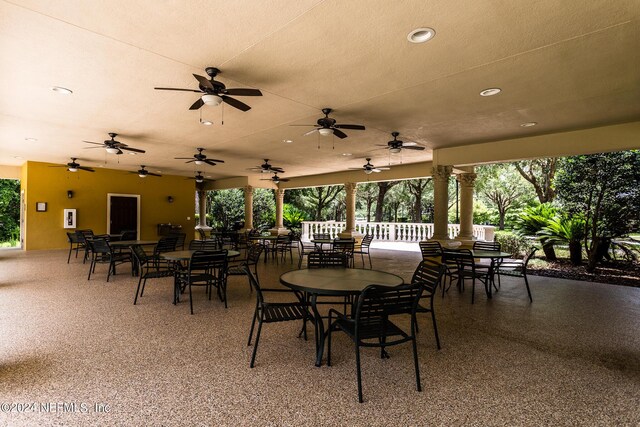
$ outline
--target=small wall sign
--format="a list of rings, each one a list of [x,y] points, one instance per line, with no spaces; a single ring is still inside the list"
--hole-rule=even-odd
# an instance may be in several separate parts
[[[36,211],[39,212],[46,212],[47,210],[47,202],[37,202],[36,205]]]
[[[66,229],[72,229],[76,228],[76,209],[64,209],[64,223],[63,227]]]

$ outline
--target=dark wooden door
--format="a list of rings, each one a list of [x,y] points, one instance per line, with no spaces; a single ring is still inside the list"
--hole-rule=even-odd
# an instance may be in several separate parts
[[[135,232],[137,229],[137,197],[132,197],[112,196],[110,206],[110,233],[115,234],[130,230]]]

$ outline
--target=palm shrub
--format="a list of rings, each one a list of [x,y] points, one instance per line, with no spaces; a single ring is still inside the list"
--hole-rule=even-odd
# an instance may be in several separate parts
[[[298,231],[301,229],[302,221],[306,220],[306,216],[304,212],[293,205],[285,203],[283,207],[283,217],[284,225],[294,230]]]
[[[562,215],[552,219],[548,223],[538,234],[543,245],[549,242],[553,244],[558,243],[567,243],[569,247],[570,257],[572,265],[580,265],[582,262],[582,239],[584,238],[585,222],[584,216],[577,214],[572,216],[566,215]]]
[[[550,221],[556,217],[557,213],[556,209],[548,203],[544,203],[536,206],[532,206],[525,208],[516,222],[516,230],[522,234],[531,236],[535,236],[548,225]],[[557,259],[553,245],[554,241],[549,239],[541,243],[547,261],[556,261]]]

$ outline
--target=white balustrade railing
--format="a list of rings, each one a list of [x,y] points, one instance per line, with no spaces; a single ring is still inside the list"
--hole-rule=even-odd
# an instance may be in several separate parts
[[[374,236],[374,240],[383,241],[414,242],[430,239],[433,235],[434,227],[432,223],[404,223],[382,222],[356,222],[356,232],[363,234],[370,234]],[[329,234],[333,239],[346,228],[346,222],[330,221],[302,221],[302,241],[309,241],[317,234]],[[473,235],[478,240],[493,240],[493,226],[473,225]],[[459,224],[448,224],[448,234],[451,239],[455,238],[459,233],[460,228]]]

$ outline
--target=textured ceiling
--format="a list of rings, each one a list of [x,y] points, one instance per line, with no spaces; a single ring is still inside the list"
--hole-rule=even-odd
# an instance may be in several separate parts
[[[166,173],[192,175],[196,167],[172,158],[190,156],[201,146],[210,157],[225,159],[224,165],[197,167],[213,178],[242,176],[266,158],[285,170],[284,178],[330,172],[361,166],[367,156],[377,165],[431,161],[432,149],[570,130],[636,120],[640,115],[640,2],[632,0],[574,2],[493,0],[460,1],[316,0],[224,1],[78,0],[0,2],[0,165],[18,165],[28,160],[64,163],[77,156],[83,165],[135,170],[141,163]],[[255,87],[263,91],[264,97],[237,97],[253,107],[248,113],[225,106],[223,125],[221,107],[202,107],[202,118],[214,121],[214,126],[201,126],[199,112],[187,109],[198,97],[197,93],[154,91],[154,86],[198,88],[192,73],[204,75],[207,65],[222,69],[219,79],[229,87]],[[291,124],[314,124],[324,107],[332,107],[337,122],[366,124],[367,131],[347,131],[347,139],[301,135],[309,129]],[[148,152],[138,155],[107,155],[103,149],[87,149],[82,140],[103,141],[109,132],[118,132],[118,140]],[[406,141],[414,141],[429,147],[424,151],[405,151],[395,156],[376,144],[385,144],[394,130]],[[436,29],[436,37],[426,44],[413,44],[405,40],[408,32],[423,25]],[[479,97],[480,90],[499,86],[504,92],[494,97]],[[53,85],[71,88],[74,93],[65,97],[50,90]],[[538,121],[538,126],[523,129],[520,123]]]

